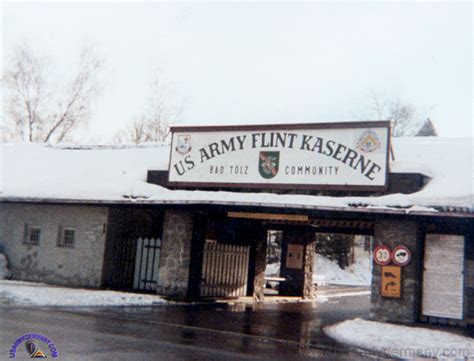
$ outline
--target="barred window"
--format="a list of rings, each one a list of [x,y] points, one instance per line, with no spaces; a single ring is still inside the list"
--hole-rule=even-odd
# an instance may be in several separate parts
[[[60,228],[60,235],[58,244],[59,246],[68,247],[74,247],[75,241],[75,229],[71,228]]]
[[[36,226],[30,226],[26,224],[25,223],[24,232],[24,243],[27,244],[37,245],[40,243],[41,235],[41,228]]]

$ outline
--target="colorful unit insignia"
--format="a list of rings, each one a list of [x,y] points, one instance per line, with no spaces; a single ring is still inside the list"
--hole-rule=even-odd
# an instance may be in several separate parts
[[[191,151],[191,136],[189,135],[179,135],[177,141],[176,151],[181,155],[185,155]]]
[[[278,172],[279,168],[279,162],[280,152],[259,152],[259,173],[262,177],[266,179],[270,179],[276,176]]]
[[[372,130],[367,130],[362,133],[357,142],[357,144],[356,148],[361,151],[366,153],[370,153],[380,149],[381,145],[381,143],[376,133]]]

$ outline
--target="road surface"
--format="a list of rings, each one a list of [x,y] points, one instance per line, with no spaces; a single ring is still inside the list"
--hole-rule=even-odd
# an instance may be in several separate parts
[[[321,331],[323,326],[348,318],[368,316],[369,299],[367,295],[332,298],[323,303],[261,304],[252,305],[238,304],[204,304],[149,307],[69,308],[43,308],[7,306],[0,306],[0,360],[7,359],[10,346],[20,336],[29,332],[41,333],[55,342],[59,352],[59,360],[247,360],[371,360],[379,358],[358,353],[325,337]],[[29,359],[25,347],[21,345],[16,359]]]

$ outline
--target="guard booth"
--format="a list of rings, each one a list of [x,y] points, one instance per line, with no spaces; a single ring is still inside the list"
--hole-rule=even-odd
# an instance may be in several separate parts
[[[280,275],[285,281],[281,282],[279,288],[279,295],[284,296],[301,296],[305,298],[314,298],[315,294],[315,290],[313,282],[313,268],[315,252],[315,229],[310,226],[302,227],[293,226],[284,228],[282,234],[282,257],[281,262]]]

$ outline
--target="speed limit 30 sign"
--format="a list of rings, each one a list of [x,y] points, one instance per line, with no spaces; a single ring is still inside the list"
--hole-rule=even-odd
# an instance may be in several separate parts
[[[374,253],[374,261],[379,265],[384,266],[388,265],[391,261],[391,251],[388,247],[384,246],[379,246],[375,248]]]

